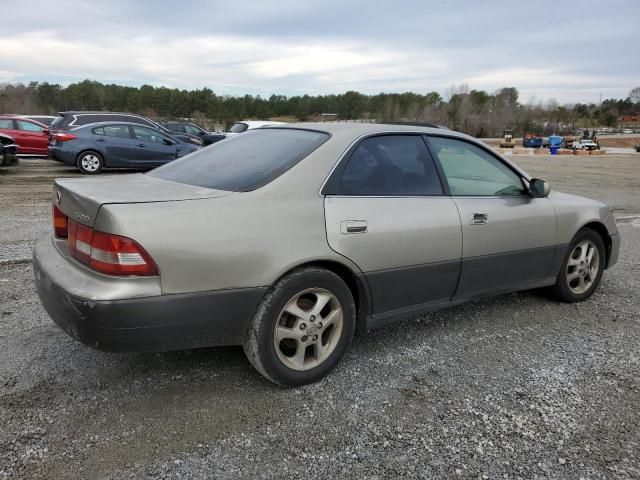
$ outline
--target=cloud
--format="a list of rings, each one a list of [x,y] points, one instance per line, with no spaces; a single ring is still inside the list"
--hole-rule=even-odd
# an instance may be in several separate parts
[[[158,0],[153,3],[121,0],[97,5],[73,0],[31,1],[28,8],[22,1],[4,0],[3,10],[12,12],[12,21],[4,26],[0,60],[0,81],[75,81],[87,78],[131,85],[151,84],[182,88],[210,87],[218,94],[316,94],[337,93],[352,89],[368,93],[387,91],[443,92],[453,83],[468,83],[471,88],[490,90],[513,85],[521,91],[521,97],[554,98],[560,101],[596,101],[599,95],[623,97],[640,81],[640,44],[635,37],[640,8],[633,2],[610,1],[606,3],[587,1],[561,3],[546,1],[528,3],[451,1],[426,2],[405,0],[369,2],[268,0],[239,6],[238,2],[176,1]]]

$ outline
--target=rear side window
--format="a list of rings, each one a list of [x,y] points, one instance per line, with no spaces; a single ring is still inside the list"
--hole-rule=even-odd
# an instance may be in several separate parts
[[[0,119],[0,128],[5,129],[9,129],[13,130],[14,128],[12,119]]]
[[[164,126],[173,132],[184,133],[185,129],[185,128],[183,125],[179,124],[168,124]]]
[[[351,155],[339,181],[337,195],[348,195],[387,196],[417,195],[442,195],[443,191],[435,166],[429,154],[424,141],[421,136],[411,135],[385,135],[368,138],[359,143]]]
[[[249,191],[254,190],[270,182],[291,168],[317,148],[329,138],[328,133],[299,129],[277,128],[279,129],[257,129],[216,143],[156,169],[148,175],[171,181],[209,188],[231,191]]]
[[[101,135],[105,136],[121,138],[130,138],[130,135],[128,126],[122,125],[111,125],[109,126],[99,127],[92,129],[92,132],[97,135]]]
[[[122,119],[118,118],[117,121],[127,121],[132,123],[136,123],[149,126],[155,128],[156,126],[154,123],[147,119],[142,117],[132,116],[123,116],[123,118]]]
[[[107,121],[112,119],[110,118],[102,118],[98,115],[77,115],[75,121],[76,122],[70,122],[75,126],[87,125],[91,123],[94,123],[102,121]]]

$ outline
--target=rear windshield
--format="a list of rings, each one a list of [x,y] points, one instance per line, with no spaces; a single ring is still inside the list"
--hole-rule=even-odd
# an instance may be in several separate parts
[[[171,181],[208,188],[239,192],[255,190],[268,183],[288,170],[330,138],[327,133],[307,130],[278,128],[276,129],[256,129],[221,141],[153,170],[149,175]]]
[[[248,125],[245,123],[239,122],[237,122],[231,127],[230,132],[235,133],[240,133],[244,132],[248,129]]]
[[[53,121],[50,126],[52,130],[53,129],[60,128],[64,128],[68,123],[68,117],[65,115],[58,115]]]

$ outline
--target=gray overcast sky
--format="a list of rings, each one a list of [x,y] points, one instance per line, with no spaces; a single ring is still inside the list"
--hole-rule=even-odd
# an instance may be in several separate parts
[[[68,83],[86,78],[137,86],[145,83],[187,89],[208,87],[220,94],[315,94],[340,93],[352,89],[367,93],[414,91],[424,93],[435,90],[444,95],[452,83],[492,91],[507,85],[519,88],[521,101],[555,99],[561,102],[597,102],[600,96],[624,98],[640,81],[640,0],[510,1],[397,0],[393,1],[308,0],[216,1],[162,0],[148,1],[0,0],[3,17],[0,50],[0,83],[32,80]]]

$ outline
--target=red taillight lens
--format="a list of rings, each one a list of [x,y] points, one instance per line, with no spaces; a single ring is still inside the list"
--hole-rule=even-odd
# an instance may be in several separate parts
[[[75,139],[77,138],[74,134],[63,132],[58,132],[53,134],[53,138],[58,141],[63,142]]]
[[[135,241],[126,237],[95,231],[94,231],[91,244],[90,267],[97,271],[108,274],[117,275],[158,275],[157,267],[146,251]]]
[[[58,238],[66,238],[68,235],[68,217],[57,207],[53,204],[52,208],[53,228],[54,232],[54,236]]]
[[[101,232],[79,224],[73,220],[69,220],[68,244],[72,255],[81,262],[87,265],[94,270],[104,274],[130,276],[130,275],[143,276],[158,275],[158,269],[154,261],[144,249],[135,241],[127,237]]]

